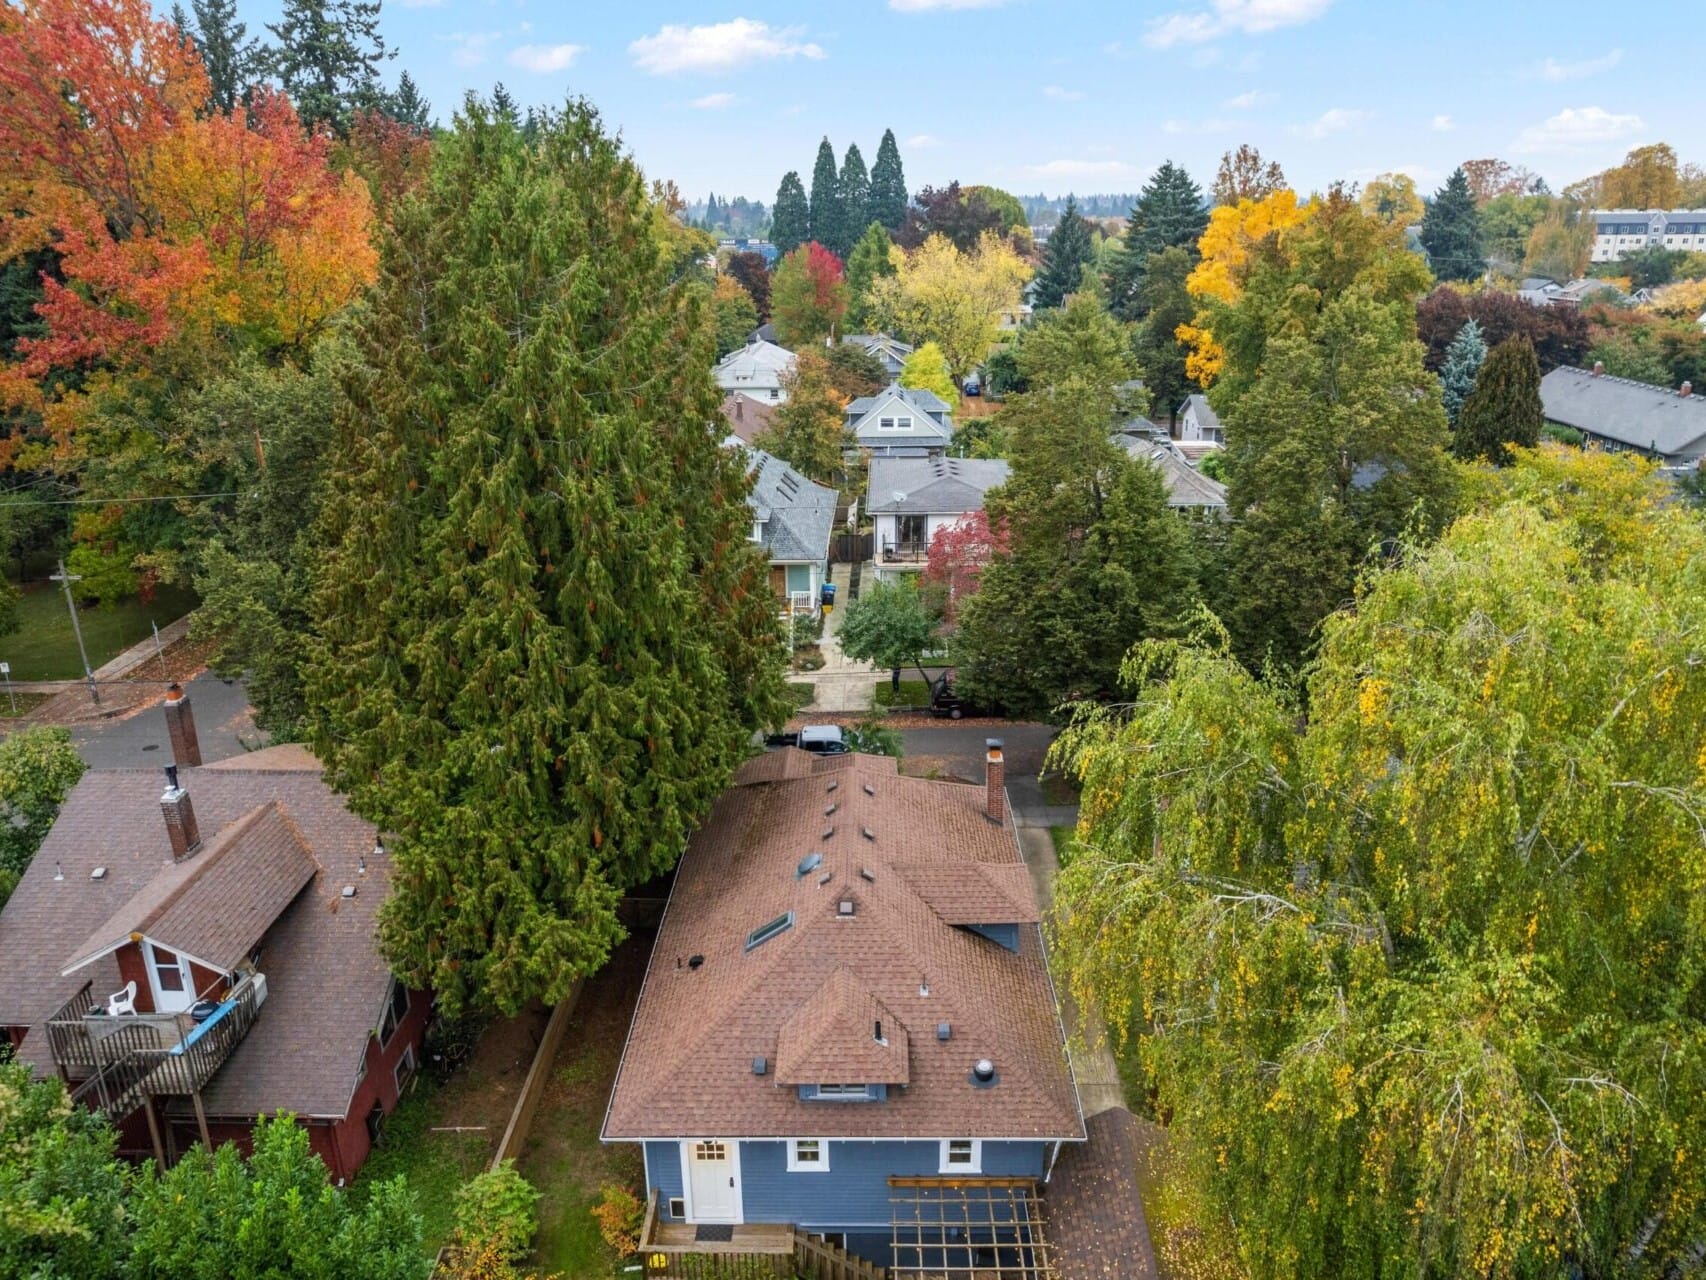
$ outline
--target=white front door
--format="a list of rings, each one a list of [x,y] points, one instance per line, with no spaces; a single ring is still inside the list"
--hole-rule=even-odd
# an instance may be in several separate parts
[[[738,1153],[735,1143],[727,1140],[713,1139],[684,1143],[684,1151],[689,1196],[688,1215],[691,1221],[713,1223],[734,1223],[740,1221],[740,1201]]]
[[[175,1013],[189,1009],[195,1000],[188,961],[173,952],[145,940],[143,944],[156,1012]]]

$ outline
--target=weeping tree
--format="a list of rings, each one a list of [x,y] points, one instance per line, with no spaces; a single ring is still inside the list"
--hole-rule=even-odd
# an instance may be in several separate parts
[[[341,375],[312,609],[317,633],[306,676],[315,747],[354,807],[391,835],[391,894],[380,914],[382,945],[396,973],[455,1008],[485,1004],[510,1012],[532,997],[555,1002],[623,936],[614,908],[623,891],[668,869],[743,755],[752,729],[781,720],[781,643],[762,559],[750,543],[745,469],[708,425],[719,418],[704,290],[670,279],[667,220],[658,218],[639,172],[586,104],[545,115],[532,141],[510,120],[472,97],[435,151],[430,181],[398,208],[374,296],[351,328],[357,356]]]
[[[1143,644],[1124,669],[1134,705],[1082,718],[1059,748],[1085,782],[1076,856],[1060,882],[1055,932],[1069,988],[1099,1004],[1131,1045],[1187,1175],[1224,1223],[1251,1277],[1595,1277],[1692,1275],[1706,1246],[1706,1004],[1706,667],[1698,658],[1706,616],[1706,525],[1665,503],[1644,462],[1552,448],[1478,477],[1485,499],[1432,547],[1411,547],[1365,584],[1355,608],[1330,618],[1305,694],[1242,667],[1211,619],[1193,641]]]

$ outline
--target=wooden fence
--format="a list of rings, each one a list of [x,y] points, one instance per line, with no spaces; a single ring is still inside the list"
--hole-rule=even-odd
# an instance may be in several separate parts
[[[863,1260],[824,1240],[814,1238],[796,1230],[795,1235],[794,1269],[805,1280],[885,1280],[885,1269]]]
[[[553,1062],[583,988],[583,980],[577,980],[567,995],[552,1012],[490,1166],[495,1171],[504,1160],[518,1156],[529,1132],[545,1087],[549,1081]]]

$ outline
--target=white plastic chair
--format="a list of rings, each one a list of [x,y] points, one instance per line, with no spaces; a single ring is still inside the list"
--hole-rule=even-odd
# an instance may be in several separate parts
[[[110,996],[107,1003],[107,1012],[108,1016],[135,1015],[134,1000],[137,988],[136,982],[132,980],[127,982],[122,990]]]

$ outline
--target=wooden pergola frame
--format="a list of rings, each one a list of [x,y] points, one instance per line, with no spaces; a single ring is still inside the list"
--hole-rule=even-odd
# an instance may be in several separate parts
[[[1043,1205],[1034,1179],[1015,1177],[890,1177],[892,1261],[887,1274],[894,1280],[952,1280],[974,1276],[981,1280],[1056,1280],[1057,1274],[1046,1235]]]

